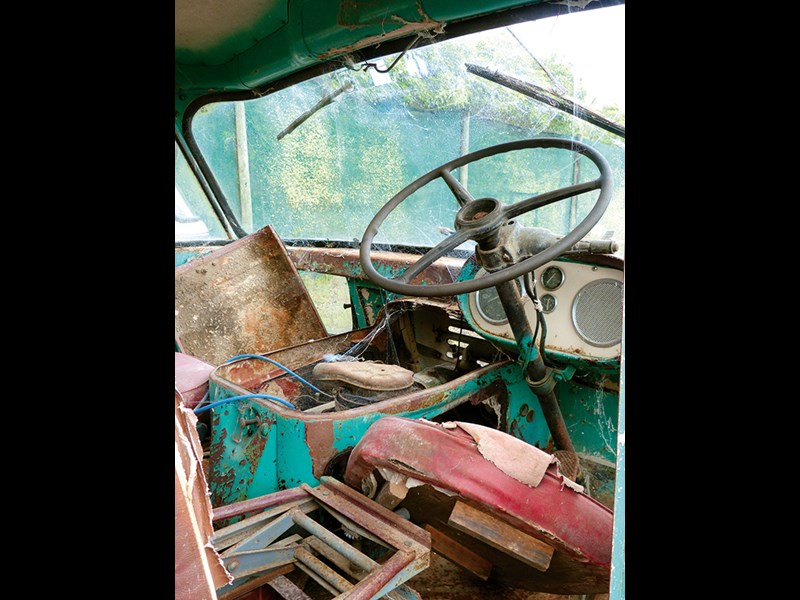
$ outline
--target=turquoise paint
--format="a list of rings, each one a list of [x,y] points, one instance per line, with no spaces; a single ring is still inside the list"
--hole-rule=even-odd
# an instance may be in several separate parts
[[[217,248],[193,248],[175,247],[175,266],[176,268],[188,262],[196,257],[207,254],[216,249]]]
[[[271,487],[271,491],[276,491],[280,489],[289,489],[304,483],[315,485],[319,482],[313,475],[313,466],[306,440],[306,424],[301,420],[278,416],[276,427],[278,446],[275,455],[271,456],[264,455],[261,460],[264,461],[277,460],[277,480],[262,482],[264,486]]]
[[[252,425],[248,429],[251,435],[241,433],[238,422],[240,410],[244,410],[248,418],[258,418],[263,422],[276,421],[274,412],[248,400],[243,400],[212,409],[212,448],[224,448],[217,461],[212,461],[212,475],[209,479],[209,488],[213,506],[228,504],[275,491],[269,483],[277,480],[277,468],[274,460],[262,458],[275,456],[277,451],[275,430],[271,427],[260,456],[262,460],[253,460],[255,447],[262,439],[257,427]],[[210,384],[212,402],[232,396],[216,386],[212,380]],[[237,443],[231,437],[241,435],[241,441]]]
[[[576,452],[603,459],[613,464],[616,460],[616,445],[618,422],[618,410],[619,400],[616,392],[608,390],[595,388],[572,381],[557,384],[555,389],[568,430]]]
[[[351,308],[354,312],[356,319],[356,328],[364,328],[368,326],[365,313],[362,305],[362,301],[358,291],[357,282],[348,278],[347,280],[350,298]]]
[[[519,352],[519,358],[520,366],[523,371],[527,368],[528,364],[538,356],[538,352],[535,345],[535,341],[532,335],[526,334],[522,336],[521,344],[514,350]]]
[[[577,452],[604,459],[613,463],[616,459],[615,444],[617,428],[618,394],[613,391],[597,389],[571,381],[576,374],[594,384],[606,379],[615,383],[619,380],[619,361],[613,359],[589,360],[559,352],[546,351],[547,358],[567,366],[554,372],[556,382],[555,391],[571,438]],[[514,386],[508,413],[509,433],[542,448],[546,447],[549,439],[549,432],[543,419],[538,399],[524,381]],[[520,369],[539,354],[534,344],[529,354],[521,353],[515,341],[480,332],[487,339],[514,354],[522,354]],[[468,306],[468,294],[460,294],[457,299],[465,319],[473,329],[478,330]],[[466,262],[459,277],[459,281],[473,279],[478,271],[477,265],[472,258]],[[530,341],[526,336],[522,346],[527,347]],[[533,412],[532,421],[528,421],[528,410]],[[539,426],[544,425],[543,431]]]
[[[508,386],[509,398],[509,405],[506,413],[507,433],[536,447],[543,449],[547,447],[551,436],[538,399],[524,379],[523,372],[519,367],[515,366],[517,373],[516,381]]]
[[[221,91],[244,90],[266,84],[337,55],[345,54],[346,48],[371,37],[377,42],[388,39],[387,34],[403,26],[393,15],[412,23],[426,21],[426,12],[449,20],[478,13],[487,13],[525,4],[536,4],[528,0],[499,0],[487,5],[483,0],[471,0],[465,5],[459,0],[425,0],[424,6],[416,0],[394,0],[390,3],[345,3],[332,0],[326,1],[284,2],[273,3],[270,9],[256,24],[261,30],[239,31],[205,49],[176,48],[175,68],[176,101],[175,108],[176,122],[180,123],[189,103],[205,94]]]
[[[313,466],[307,443],[307,422],[290,416],[280,415],[269,407],[252,400],[243,400],[212,409],[212,470],[209,482],[213,505],[217,506],[259,496],[306,483],[315,485],[319,482],[313,473]],[[509,387],[509,401],[510,411],[518,412],[523,402],[538,407],[538,402],[530,391],[517,364],[507,364],[475,380],[468,380],[446,393],[436,404],[398,415],[408,418],[422,418],[431,419],[449,410],[455,401],[502,379]],[[334,453],[346,452],[358,442],[372,423],[389,413],[378,412],[352,417],[343,412],[332,421]],[[255,452],[259,429],[254,425],[250,426],[250,435],[245,434],[238,443],[231,440],[239,431],[238,420],[243,410],[246,418],[259,418],[260,422],[268,424],[268,435],[261,454]],[[544,420],[540,418],[537,422],[520,424],[518,431],[530,443],[538,443],[543,446],[549,438]],[[213,402],[239,394],[212,381],[210,385]]]

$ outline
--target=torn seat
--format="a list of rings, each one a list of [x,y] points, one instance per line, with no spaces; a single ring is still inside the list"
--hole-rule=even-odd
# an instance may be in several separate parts
[[[561,474],[557,458],[508,434],[476,424],[456,422],[442,423],[388,416],[377,420],[353,449],[346,468],[345,481],[386,507],[408,509],[411,520],[431,533],[434,551],[486,581],[490,578],[510,587],[557,594],[607,593],[610,579],[613,514],[608,508],[585,494],[582,487]]]

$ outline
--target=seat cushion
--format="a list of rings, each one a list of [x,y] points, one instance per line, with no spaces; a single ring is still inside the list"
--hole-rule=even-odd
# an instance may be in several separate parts
[[[175,351],[175,388],[181,395],[186,406],[192,409],[200,402],[208,389],[209,376],[215,367],[193,356]]]

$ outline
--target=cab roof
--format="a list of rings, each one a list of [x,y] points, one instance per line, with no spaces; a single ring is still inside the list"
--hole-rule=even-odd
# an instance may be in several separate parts
[[[554,2],[543,0],[225,0],[175,0],[175,60],[176,116],[178,120],[192,102],[225,93],[259,95],[267,90],[270,83],[314,66],[355,54],[362,58],[399,51],[415,36],[451,36],[466,33],[488,26],[613,4],[621,4],[625,0],[561,0]]]

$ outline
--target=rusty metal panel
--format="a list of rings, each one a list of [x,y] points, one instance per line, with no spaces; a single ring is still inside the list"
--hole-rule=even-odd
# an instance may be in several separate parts
[[[218,542],[239,534],[239,529],[245,529],[251,536],[221,554],[226,566],[234,578],[230,585],[223,586],[219,593],[235,598],[237,588],[249,586],[249,577],[272,573],[275,568],[291,564],[308,575],[337,598],[351,598],[355,600],[367,600],[387,595],[393,600],[418,600],[420,596],[403,583],[430,565],[430,534],[331,477],[323,477],[322,484],[314,489],[304,483],[300,488],[306,496],[306,501],[293,500],[275,507],[272,502],[280,497],[273,493],[263,504],[271,506],[269,510],[217,531],[211,542],[219,550]],[[308,515],[321,506],[343,526],[358,524],[376,543],[393,551],[392,555],[381,564],[323,525],[323,515],[318,522]],[[302,598],[301,591],[280,581],[273,589],[285,588],[292,598]],[[279,539],[295,525],[311,536],[305,537],[299,531],[289,538]],[[332,567],[338,568],[358,581],[354,583]],[[316,551],[333,565],[325,564],[312,550]]]
[[[268,584],[272,588],[283,598],[287,600],[310,600],[312,599],[293,583],[284,576],[279,576]]]
[[[208,543],[213,532],[210,503],[208,499],[206,482],[201,465],[202,449],[196,430],[197,418],[184,404],[180,395],[176,389],[175,395],[175,600],[188,600],[198,598],[212,598],[215,588],[228,583],[230,578],[217,553]]]
[[[335,249],[300,247],[289,247],[287,252],[298,269],[342,276],[363,281],[368,281],[359,262],[359,250],[344,248]],[[421,273],[411,279],[411,283],[418,285],[435,285],[455,282],[466,259],[450,257],[442,257]],[[403,274],[407,268],[419,260],[420,255],[394,252],[378,252],[371,252],[371,257],[378,270],[385,276],[394,278]]]
[[[314,305],[282,243],[270,225],[248,236],[176,268],[175,273],[175,336],[183,351],[216,366],[233,356],[245,353],[263,353],[325,337],[327,333]]]

